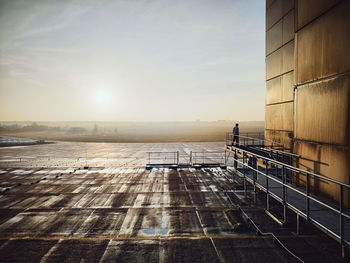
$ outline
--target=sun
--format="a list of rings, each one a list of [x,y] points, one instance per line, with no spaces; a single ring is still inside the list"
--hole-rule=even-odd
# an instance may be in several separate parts
[[[97,94],[96,92],[96,98],[95,96],[96,102],[100,105],[106,105],[110,103],[111,101],[111,96],[107,91],[103,90],[98,90]]]

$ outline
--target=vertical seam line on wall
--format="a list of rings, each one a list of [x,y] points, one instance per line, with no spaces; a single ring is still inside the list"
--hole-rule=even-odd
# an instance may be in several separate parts
[[[295,6],[294,11],[294,49],[293,53],[294,57],[293,58],[294,66],[293,85],[293,129],[291,141],[291,152],[294,153],[294,140],[297,128],[296,116],[296,112],[297,106],[296,108],[297,103],[296,98],[296,89],[294,84],[296,83],[295,78],[296,80],[297,69],[298,57],[297,53],[298,47],[298,43],[296,31],[298,23],[298,17],[297,13],[298,7],[298,1],[294,1]]]

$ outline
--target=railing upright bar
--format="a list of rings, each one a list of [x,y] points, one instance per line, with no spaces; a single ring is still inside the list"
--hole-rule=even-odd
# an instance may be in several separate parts
[[[282,164],[281,172],[282,170],[282,184],[283,190],[282,188],[283,192],[283,210],[284,222],[288,221],[287,220],[287,208],[286,204],[287,200],[286,181],[286,175],[284,166]]]
[[[310,216],[309,205],[309,194],[310,188],[309,190],[310,186],[310,178],[309,178],[310,176],[308,172],[306,174],[306,209],[307,219],[308,221]]]
[[[268,173],[269,175],[268,168],[268,162],[266,161],[265,171],[266,177],[265,176],[266,180],[266,195],[267,193],[266,200],[266,209],[268,210],[270,209],[269,200],[269,188]]]
[[[227,153],[225,150],[224,155],[224,159],[225,157],[224,162],[225,167],[227,164]]]
[[[258,169],[257,163],[257,159],[254,155],[252,158],[253,164],[254,165],[252,165],[254,169],[253,172],[253,182],[254,198],[254,203],[256,203],[257,199],[257,189],[256,184],[257,176],[258,174],[256,170]]]
[[[342,248],[342,256],[344,259],[345,255],[344,238],[344,225],[343,208],[343,187],[344,186],[340,185],[339,201],[339,205],[340,223],[340,240]]]
[[[245,196],[247,191],[246,178],[246,153],[243,153],[243,169],[244,167],[243,171],[244,183],[243,186],[244,184],[244,190]]]

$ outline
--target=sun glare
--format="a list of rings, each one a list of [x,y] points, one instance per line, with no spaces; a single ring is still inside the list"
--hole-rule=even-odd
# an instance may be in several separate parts
[[[109,93],[104,90],[99,90],[96,95],[96,102],[101,105],[106,105],[110,103],[111,101],[111,97]]]

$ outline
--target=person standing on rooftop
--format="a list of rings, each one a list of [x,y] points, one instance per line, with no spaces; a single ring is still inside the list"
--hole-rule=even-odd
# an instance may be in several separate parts
[[[239,146],[239,125],[237,122],[233,128],[233,137],[232,146],[235,141],[237,146],[238,144]]]

